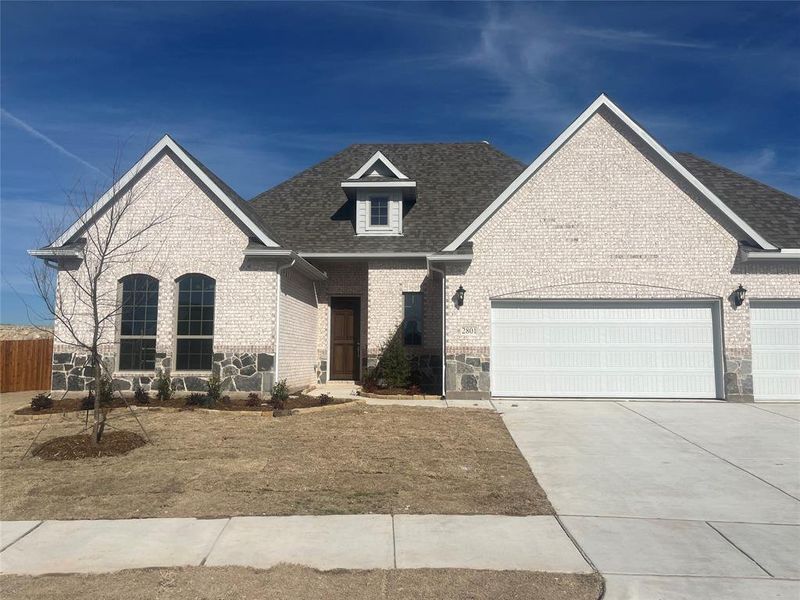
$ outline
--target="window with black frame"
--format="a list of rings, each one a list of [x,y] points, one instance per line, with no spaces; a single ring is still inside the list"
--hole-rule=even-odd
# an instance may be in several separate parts
[[[422,323],[423,311],[422,306],[423,294],[420,292],[407,292],[403,294],[404,300],[403,338],[405,345],[422,345]]]
[[[121,279],[121,303],[119,337],[119,371],[153,371],[155,367],[155,355],[158,309],[158,295],[159,283],[157,279],[147,275],[136,274],[127,276]]]
[[[176,371],[210,371],[212,367],[214,322],[215,280],[207,276],[198,274],[190,274],[178,279],[178,305],[176,359]]]

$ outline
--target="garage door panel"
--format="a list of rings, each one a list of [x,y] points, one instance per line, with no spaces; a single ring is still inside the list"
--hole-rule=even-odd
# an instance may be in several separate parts
[[[633,346],[645,344],[673,345],[684,347],[688,344],[695,344],[704,348],[713,341],[713,334],[706,324],[682,324],[671,327],[654,328],[652,323],[634,323],[622,321],[618,323],[601,323],[581,320],[570,323],[566,322],[557,324],[528,322],[515,324],[511,323],[497,324],[494,330],[500,341],[521,346],[535,346],[540,344],[555,345],[573,345],[577,344],[603,346],[611,343]]]
[[[495,360],[503,366],[503,370],[517,370],[535,365],[544,368],[561,370],[595,368],[633,370],[645,368],[656,370],[660,369],[667,370],[681,369],[688,370],[696,369],[706,372],[714,367],[714,356],[704,348],[693,350],[682,348],[671,350],[656,351],[648,347],[639,347],[621,350],[611,353],[604,347],[595,349],[577,349],[573,346],[566,346],[562,348],[511,345],[496,349]]]
[[[717,387],[715,345],[717,337],[711,305],[681,305],[661,303],[611,303],[605,304],[523,302],[497,303],[492,307],[492,346],[491,375],[493,395],[522,396],[603,397],[717,397]]]
[[[520,396],[512,390],[526,389],[525,397],[654,397],[653,390],[669,389],[671,398],[685,398],[714,397],[715,391],[714,381],[709,379],[705,373],[687,374],[677,381],[669,374],[625,372],[574,373],[548,370],[536,373],[511,371],[501,376],[509,391],[501,389],[494,393],[499,396]]]
[[[763,301],[753,300],[750,308],[751,326],[752,363],[754,396],[756,400],[800,400],[800,301]]]

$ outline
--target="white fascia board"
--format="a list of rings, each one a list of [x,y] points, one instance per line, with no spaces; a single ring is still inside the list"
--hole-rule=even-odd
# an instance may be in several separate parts
[[[401,171],[394,166],[392,162],[379,151],[378,151],[355,173],[348,178],[352,180],[361,178],[370,168],[372,168],[377,161],[381,161],[398,179],[409,179]]]
[[[697,179],[648,133],[611,101],[606,95],[602,94],[571,123],[522,173],[452,242],[442,250],[453,251],[466,241],[533,175],[602,107],[606,107],[622,121],[663,159],[754,241],[765,250],[778,250],[735,213],[719,198]]]
[[[157,157],[160,152],[166,148],[172,151],[180,161],[184,163],[197,178],[204,183],[233,214],[245,225],[248,230],[267,246],[278,248],[278,244],[267,236],[245,213],[241,211],[234,201],[225,194],[168,135],[164,135],[144,156],[107,191],[68,229],[52,244],[57,247],[68,242],[80,229],[91,221],[114,197],[120,190],[124,188]]]
[[[419,252],[406,252],[384,253],[301,253],[298,255],[303,258],[312,259],[374,259],[413,258],[427,258],[431,253]]]
[[[80,250],[72,248],[67,249],[56,247],[44,248],[27,250],[27,252],[30,256],[40,258],[57,258],[62,257],[77,258],[81,258],[82,254]]]
[[[408,180],[400,181],[392,181],[372,182],[367,179],[357,181],[346,181],[341,183],[341,188],[374,188],[378,189],[383,188],[416,188],[416,182]]]
[[[790,248],[773,251],[757,252],[744,252],[744,258],[746,261],[759,260],[800,260],[800,249]]]
[[[292,266],[306,273],[311,279],[320,280],[327,279],[327,275],[309,263],[295,252],[287,249],[279,248],[257,248],[255,249],[246,249],[243,254],[248,257],[265,257],[284,258],[295,261]]]
[[[470,262],[473,258],[473,254],[455,254],[453,255],[433,255],[428,257],[428,262]]]

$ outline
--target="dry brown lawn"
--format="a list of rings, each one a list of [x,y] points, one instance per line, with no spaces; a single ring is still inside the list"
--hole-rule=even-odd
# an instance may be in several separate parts
[[[50,462],[34,457],[20,459],[46,421],[8,416],[20,403],[0,402],[2,417],[0,424],[0,519],[59,519],[372,513],[504,514],[513,515],[552,514],[552,508],[497,413],[478,410],[364,406],[357,404],[277,419],[229,413],[142,411],[142,423],[153,442],[122,456]],[[74,413],[70,416],[53,415],[36,443],[79,432],[82,423]],[[137,432],[135,420],[123,410],[112,411],[114,426]]]
[[[310,568],[288,565],[281,565],[268,570],[257,570],[240,567],[194,567],[175,569],[156,569],[132,570],[100,575],[53,575],[36,577],[0,576],[0,595],[7,600],[15,600],[91,598],[97,600],[124,598],[130,600],[181,599],[337,600],[465,600],[469,599],[514,600],[598,600],[602,590],[602,578],[596,574],[588,575],[511,571],[484,571],[445,569],[411,570],[335,571],[320,572]]]

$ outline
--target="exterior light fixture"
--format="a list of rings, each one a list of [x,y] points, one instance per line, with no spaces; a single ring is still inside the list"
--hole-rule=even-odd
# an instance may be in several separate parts
[[[459,287],[456,291],[456,303],[458,307],[463,306],[464,298],[465,294],[465,290],[462,285],[459,285]]]
[[[733,292],[732,297],[733,303],[737,308],[743,304],[747,290],[740,284],[737,289]]]

